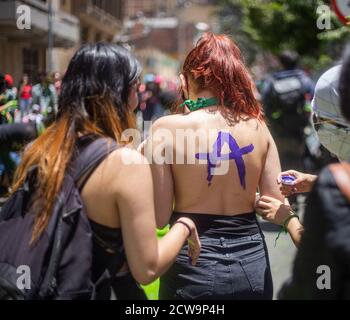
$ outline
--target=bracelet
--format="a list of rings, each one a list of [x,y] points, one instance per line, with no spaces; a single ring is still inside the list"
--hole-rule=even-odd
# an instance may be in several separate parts
[[[283,223],[283,224],[280,231],[277,236],[275,240],[275,245],[274,245],[276,248],[277,241],[279,238],[282,232],[284,231],[286,235],[288,233],[287,226],[287,225],[292,218],[298,218],[299,221],[299,216],[295,213],[292,211],[290,211],[291,214],[287,217]]]
[[[179,223],[183,225],[188,229],[189,233],[188,239],[191,235],[192,233],[192,231],[190,227],[186,222],[179,220],[175,222],[175,224]]]
[[[292,218],[297,218],[299,221],[299,216],[295,213],[291,211],[291,213],[290,211],[291,215],[285,219],[284,223],[283,224],[284,231],[287,232],[288,230],[287,231],[287,226],[289,222]]]

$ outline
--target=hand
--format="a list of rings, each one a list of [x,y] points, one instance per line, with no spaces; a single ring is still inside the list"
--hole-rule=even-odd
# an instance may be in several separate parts
[[[277,182],[281,185],[280,189],[283,195],[288,197],[289,196],[296,193],[303,193],[310,192],[316,179],[317,179],[317,176],[309,174],[303,173],[293,170],[290,170],[283,172],[278,175]],[[285,175],[291,175],[295,177],[296,179],[293,185],[283,185],[280,178]]]
[[[201,249],[201,245],[196,226],[195,225],[193,221],[189,218],[185,217],[182,217],[176,221],[182,221],[187,225],[190,227],[191,233],[187,239],[188,243],[188,255],[191,259],[191,261],[192,265],[196,265],[197,260],[200,254]]]
[[[285,204],[278,200],[267,196],[262,196],[257,202],[255,207],[256,211],[263,219],[275,224],[282,225],[291,214],[292,210],[290,206]]]

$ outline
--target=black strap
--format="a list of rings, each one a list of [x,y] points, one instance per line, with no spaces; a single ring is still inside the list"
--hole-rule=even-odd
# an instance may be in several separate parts
[[[118,148],[117,144],[112,139],[102,138],[98,138],[87,136],[78,140],[77,144],[78,152],[70,166],[69,171],[75,182],[80,184],[78,186],[80,190],[83,188],[84,184],[97,166],[112,152]],[[57,272],[58,262],[60,257],[62,246],[62,219],[57,219],[56,232],[49,264],[39,292],[39,297],[44,298],[54,296],[57,285],[55,276]],[[79,181],[81,177],[84,177],[83,182]]]
[[[73,162],[71,168],[71,173],[74,180],[78,185],[79,190],[81,190],[96,167],[112,152],[118,148],[117,144],[114,140],[106,138],[99,138],[91,140],[90,138],[83,139],[82,146],[78,144],[78,152],[77,156]],[[83,180],[80,179],[83,177]]]

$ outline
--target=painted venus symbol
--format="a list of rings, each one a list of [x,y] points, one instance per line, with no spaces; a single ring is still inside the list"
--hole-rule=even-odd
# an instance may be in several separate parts
[[[196,158],[200,160],[208,160],[208,174],[207,179],[209,187],[210,186],[217,167],[218,161],[226,160],[235,160],[236,165],[238,172],[241,186],[246,190],[246,183],[245,178],[246,174],[246,170],[244,161],[243,156],[252,152],[253,152],[254,148],[253,144],[240,148],[237,142],[232,135],[228,133],[219,131],[218,137],[213,146],[213,151],[210,153],[197,153]],[[222,154],[222,149],[226,142],[229,146],[230,152],[226,154]]]

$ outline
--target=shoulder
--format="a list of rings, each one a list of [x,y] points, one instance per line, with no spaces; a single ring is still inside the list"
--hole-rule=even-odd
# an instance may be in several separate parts
[[[344,250],[350,257],[350,231],[350,204],[340,191],[334,178],[329,168],[328,167],[322,170],[308,199],[305,217],[305,231],[307,229],[314,230],[313,235],[316,232],[321,232],[326,239],[328,246],[336,249],[340,256],[343,256]]]
[[[141,153],[136,150],[132,148],[126,147],[121,147],[111,153],[106,160],[109,164],[119,165],[117,166],[119,167],[133,165],[135,165],[148,164],[147,160]]]
[[[184,127],[188,124],[189,120],[190,114],[187,115],[183,114],[172,114],[174,115],[170,115],[164,116],[158,119],[153,123],[152,128],[153,131],[159,129],[166,129],[173,130]]]
[[[323,168],[319,174],[315,186],[316,191],[324,193],[326,193],[323,195],[329,197],[325,194],[333,194],[332,195],[329,200],[334,196],[339,197],[343,197],[339,189],[335,179],[331,171],[329,166],[328,166],[324,168]]]
[[[326,167],[322,169],[318,177],[316,184],[319,188],[337,188],[335,179],[334,178],[331,172],[329,167]]]
[[[254,118],[255,119],[250,119],[248,124],[251,128],[255,130],[258,135],[263,139],[267,139],[269,142],[272,138],[273,141],[273,138],[270,132],[268,125],[265,121],[256,119]]]
[[[171,124],[184,121],[186,117],[186,115],[182,114],[170,114],[172,115],[167,115],[162,117],[158,119],[154,122],[153,126],[160,126],[171,125]]]
[[[319,206],[321,210],[319,214],[323,214],[328,221],[337,224],[344,219],[348,222],[350,227],[350,204],[342,193],[339,189],[335,179],[330,170],[329,167],[325,167],[320,173],[312,191],[310,195],[310,200],[314,202],[314,205]]]
[[[136,150],[128,147],[122,147],[110,153],[108,157],[105,159],[99,171],[104,185],[109,186],[111,192],[114,193],[118,190],[122,189],[132,181],[136,180],[141,181],[145,179],[151,178],[150,168],[149,163],[146,158]]]

